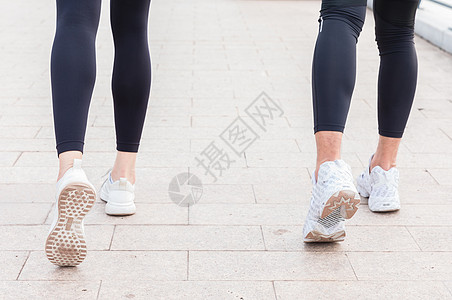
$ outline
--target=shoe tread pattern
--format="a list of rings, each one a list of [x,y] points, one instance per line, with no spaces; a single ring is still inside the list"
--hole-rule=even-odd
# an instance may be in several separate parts
[[[95,191],[88,185],[81,183],[67,185],[60,193],[57,204],[58,206],[58,218],[57,222],[47,238],[45,248],[46,254],[50,262],[59,266],[74,266],[78,265],[86,258],[87,250],[82,224],[83,219],[90,210],[94,204],[96,197]]]

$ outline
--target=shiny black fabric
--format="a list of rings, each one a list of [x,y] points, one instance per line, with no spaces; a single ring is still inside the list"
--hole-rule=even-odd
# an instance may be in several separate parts
[[[364,22],[366,9],[365,5],[356,6],[354,1],[334,1],[337,5],[324,9],[322,4],[319,32],[314,53],[312,77],[313,91],[314,123],[314,131],[338,131],[343,132],[355,83],[356,69],[356,44]],[[414,36],[414,21],[418,0],[375,0],[374,4],[375,32],[380,55],[380,65],[378,81],[378,111],[379,135],[398,138],[402,137],[413,102],[417,79],[417,58],[413,40]],[[331,5],[331,0],[322,1]]]
[[[51,57],[51,73],[54,122],[58,154],[70,150],[83,151],[88,112],[96,76],[96,64],[95,43],[100,14],[101,0],[57,0],[57,27]],[[149,96],[151,77],[151,69],[147,33],[147,28],[150,0],[111,0],[111,23],[115,46],[115,56],[112,85],[115,113],[115,121],[117,141],[117,150],[128,152],[137,152],[144,122]]]

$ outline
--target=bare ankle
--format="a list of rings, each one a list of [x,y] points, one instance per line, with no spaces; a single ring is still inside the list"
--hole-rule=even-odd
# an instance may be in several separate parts
[[[59,156],[59,173],[57,179],[57,181],[61,179],[68,170],[73,167],[74,161],[74,159],[81,159],[82,157],[82,152],[78,151],[65,151],[67,152],[60,153]]]
[[[117,170],[113,169],[111,173],[111,177],[113,181],[116,181],[120,179],[121,178],[127,178],[128,181],[132,184],[134,184],[136,180],[135,170]]]
[[[135,165],[136,161],[137,153],[130,152],[126,152],[118,151],[113,169],[111,173],[112,180],[115,181],[119,180],[121,178],[126,178],[130,183],[134,184],[136,179],[135,174]]]
[[[396,161],[394,160],[382,158],[379,158],[375,156],[372,159],[370,166],[370,171],[377,166],[381,167],[383,170],[387,171],[394,167],[396,167]]]
[[[382,169],[387,171],[393,167],[396,167],[396,162],[397,154],[401,139],[399,138],[395,138],[380,136],[378,145],[375,153],[370,164],[370,172],[375,166],[380,166]]]
[[[342,136],[342,132],[328,131],[320,131],[315,134],[317,150],[317,161],[315,175],[316,181],[318,177],[318,172],[321,164],[327,161],[334,161],[341,158],[340,152]]]
[[[57,176],[57,181],[59,181],[69,169],[73,167],[73,164],[71,165],[60,166],[59,171],[58,178]]]

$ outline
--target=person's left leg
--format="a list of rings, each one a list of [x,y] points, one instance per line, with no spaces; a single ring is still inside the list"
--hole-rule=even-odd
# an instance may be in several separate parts
[[[115,56],[112,83],[112,88],[114,104],[116,135],[118,153],[112,173],[113,181],[125,176],[130,182],[135,183],[135,176],[134,167],[145,119],[150,92],[151,76],[151,66],[148,42],[148,20],[150,4],[150,0],[137,0],[133,1],[123,0],[111,0],[111,24],[115,46]]]
[[[417,60],[414,42],[414,28],[415,16],[419,0],[374,0],[374,11],[376,38],[380,54],[380,66],[378,82],[378,107],[379,141],[377,149],[369,162],[369,166],[358,178],[358,188],[362,196],[369,196],[369,208],[373,211],[392,211],[401,208],[397,190],[399,173],[396,168],[396,159],[399,146],[411,109],[415,93],[417,78]]]
[[[313,187],[310,208],[303,229],[304,242],[331,242],[344,240],[345,234],[345,219],[351,218],[357,210],[360,200],[358,193],[354,185],[350,167],[340,157],[340,147],[355,82],[356,70],[356,44],[364,22],[366,11],[366,0],[322,0],[319,31],[314,53],[312,73],[312,85],[314,116],[314,127],[317,150],[317,160],[316,169],[312,177]]]
[[[126,215],[135,213],[134,197],[135,167],[137,154],[144,124],[150,92],[151,78],[151,66],[148,42],[148,20],[150,4],[150,0],[111,0],[111,24],[115,47],[115,54],[112,83],[114,106],[117,152],[115,163],[109,177],[102,186],[100,193],[101,198],[107,201],[106,212],[113,215]]]

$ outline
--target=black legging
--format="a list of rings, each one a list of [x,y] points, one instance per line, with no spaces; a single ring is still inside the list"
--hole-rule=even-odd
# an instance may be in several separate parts
[[[95,81],[96,73],[95,42],[99,20],[101,4],[101,0],[57,0],[57,28],[52,51],[51,68],[54,120],[58,154],[72,150],[83,151],[88,112]],[[128,152],[137,152],[143,127],[149,97],[151,78],[151,68],[148,44],[147,29],[150,0],[111,0],[111,24],[115,47],[115,54],[112,83],[112,88],[114,104],[117,150]]]
[[[323,0],[318,36],[314,54],[312,76],[314,119],[314,131],[344,131],[345,124],[355,83],[356,69],[356,44],[364,22],[366,11],[366,0]],[[407,122],[413,101],[417,78],[417,58],[413,40],[414,36],[414,21],[418,0],[374,0],[375,33],[380,55],[380,67],[378,81],[378,112],[379,134],[388,137],[401,138]]]

